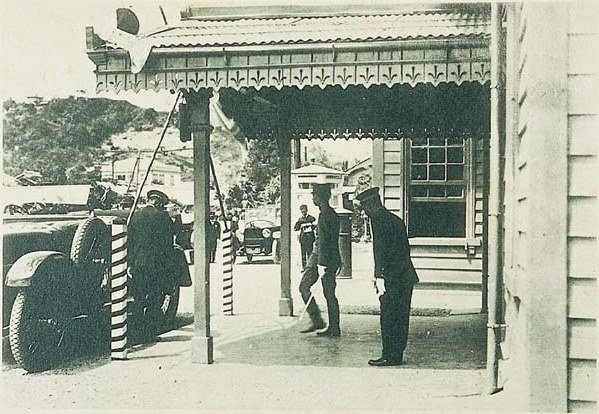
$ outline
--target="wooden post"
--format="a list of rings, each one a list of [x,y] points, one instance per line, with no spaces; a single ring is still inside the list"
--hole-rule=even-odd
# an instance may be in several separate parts
[[[527,178],[530,191],[526,201],[528,209],[527,225],[530,235],[527,241],[526,285],[529,295],[523,299],[527,328],[525,365],[518,374],[528,376],[528,386],[526,390],[529,400],[528,411],[545,411],[568,412],[568,390],[573,384],[569,383],[568,354],[568,288],[567,284],[568,264],[568,184],[569,180],[568,159],[568,26],[569,4],[557,2],[531,5],[527,10],[525,39],[526,43],[526,77],[522,77],[521,90],[527,94],[522,115],[527,126],[525,150],[519,149],[526,162]],[[549,47],[536,47],[542,43]]]
[[[293,302],[291,296],[291,213],[291,163],[290,142],[288,138],[280,133],[277,137],[280,161],[280,167],[281,209],[281,237],[280,241],[281,265],[281,296],[279,302],[279,316],[293,316]]]
[[[298,138],[294,140],[293,141],[293,162],[294,160],[293,165],[294,169],[300,168],[301,166],[301,142],[299,138]]]
[[[194,313],[194,335],[191,341],[191,362],[209,364],[213,363],[213,340],[210,327],[210,266],[207,235],[207,226],[209,219],[210,203],[210,135],[211,129],[209,115],[209,101],[212,90],[201,90],[197,92],[192,92],[185,95],[190,114],[190,129],[192,133],[194,160]]]

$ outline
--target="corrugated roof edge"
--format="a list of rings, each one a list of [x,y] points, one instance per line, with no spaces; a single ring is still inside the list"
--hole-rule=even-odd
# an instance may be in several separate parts
[[[481,36],[488,36],[489,33],[482,31],[479,33],[461,34],[441,35],[414,36],[400,37],[379,37],[357,38],[339,38],[317,39],[305,39],[290,41],[286,41],[251,43],[247,42],[226,43],[202,43],[201,46],[209,47],[242,46],[256,46],[277,45],[312,44],[331,42],[350,43],[358,41],[377,41],[406,40],[430,40],[434,39],[461,38],[477,38]],[[157,49],[176,47],[196,47],[201,45],[194,43],[166,43],[152,46]]]
[[[448,3],[428,4],[408,4],[350,5],[336,4],[317,6],[258,6],[236,7],[188,7],[180,12],[181,20],[207,20],[211,21],[251,19],[273,19],[293,17],[309,18],[347,16],[392,15],[424,14],[444,12],[451,13],[461,12],[466,13],[490,14],[490,3]]]

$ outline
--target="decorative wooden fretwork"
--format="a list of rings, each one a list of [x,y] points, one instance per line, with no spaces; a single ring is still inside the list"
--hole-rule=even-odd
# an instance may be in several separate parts
[[[283,48],[277,50],[237,52],[233,54],[203,53],[200,47],[195,52],[162,51],[158,49],[151,53],[141,72],[132,74],[129,56],[124,50],[89,51],[89,56],[96,63],[97,91],[112,91],[149,89],[154,91],[185,89],[189,90],[230,88],[235,89],[273,87],[278,88],[316,86],[323,88],[334,85],[345,88],[351,85],[365,86],[407,84],[413,86],[424,83],[430,84],[476,82],[484,84],[490,80],[490,56],[486,40],[480,39],[464,43],[422,44],[419,48],[403,47],[399,44],[380,45],[339,52],[330,47],[311,50],[290,50]]]
[[[329,130],[322,129],[318,130],[309,129],[301,132],[296,132],[291,134],[291,139],[374,139],[397,140],[404,138],[439,138],[452,137],[464,139],[472,137],[483,138],[487,136],[488,132],[482,131],[456,130],[450,129],[444,131],[440,129],[399,129],[391,130],[386,128],[382,129],[365,129],[359,128],[354,130],[333,128]]]

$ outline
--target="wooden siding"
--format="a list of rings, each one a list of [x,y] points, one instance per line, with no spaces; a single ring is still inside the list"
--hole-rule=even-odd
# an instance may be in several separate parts
[[[568,356],[572,359],[592,360],[596,358],[597,353],[596,344],[596,334],[597,324],[595,319],[587,319],[569,318],[568,323],[568,333],[569,343]]]
[[[383,184],[385,188],[384,195],[384,204],[394,213],[403,218],[403,176],[402,153],[403,140],[385,140],[383,143]]]
[[[580,360],[572,360],[568,366],[568,378],[569,400],[580,401],[596,401],[597,383],[597,377],[596,372],[597,368],[596,361]]]
[[[597,214],[599,210],[597,176],[597,149],[599,141],[599,130],[596,99],[599,93],[595,77],[597,73],[597,60],[591,57],[596,54],[598,8],[596,4],[578,2],[570,8],[568,26],[568,55],[567,78],[568,108],[568,232],[567,236],[568,260],[568,411],[596,410],[597,406],[597,269],[597,232],[599,221]]]

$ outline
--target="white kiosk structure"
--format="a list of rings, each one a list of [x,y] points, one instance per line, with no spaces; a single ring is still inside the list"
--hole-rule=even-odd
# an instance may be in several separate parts
[[[291,170],[291,205],[292,219],[294,214],[299,214],[299,206],[303,204],[307,204],[310,214],[316,217],[318,216],[318,210],[312,202],[312,184],[331,184],[331,196],[330,203],[331,207],[338,211],[343,208],[342,197],[342,189],[345,172],[318,165],[310,165]]]

